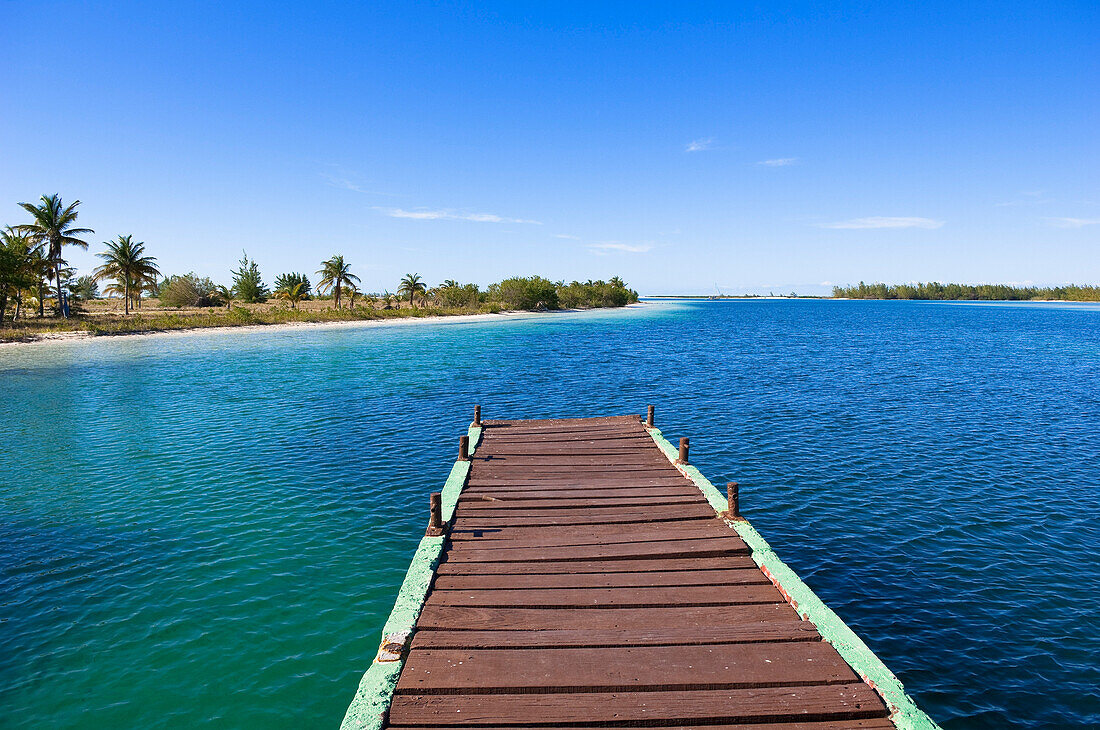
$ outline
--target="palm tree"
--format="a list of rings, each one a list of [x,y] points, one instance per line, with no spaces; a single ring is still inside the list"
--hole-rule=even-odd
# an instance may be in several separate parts
[[[38,273],[44,268],[36,263],[43,260],[41,256],[42,245],[34,242],[31,236],[9,227],[0,230],[0,327],[2,327],[9,296],[15,301],[15,308],[12,321],[17,320],[22,300],[22,290],[41,280]]]
[[[344,286],[344,292],[349,296],[349,309],[355,309],[355,299],[361,294],[355,284],[350,282]]]
[[[145,246],[144,242],[134,242],[131,235],[120,235],[116,241],[105,242],[107,250],[96,255],[107,262],[97,268],[93,273],[97,280],[114,279],[116,283],[106,290],[110,292],[123,294],[125,313],[129,315],[132,296],[136,294],[140,299],[140,293],[143,288],[151,283],[155,283],[159,271],[155,263],[155,257],[144,256]]]
[[[72,227],[78,216],[77,207],[81,204],[78,199],[65,208],[58,193],[50,196],[42,195],[40,204],[24,203],[18,204],[33,216],[35,222],[18,226],[19,231],[32,235],[37,242],[47,244],[46,258],[49,260],[56,283],[58,307],[64,312],[62,305],[61,280],[62,248],[67,245],[72,245],[87,249],[89,244],[76,236],[93,233],[92,229]]]
[[[216,285],[207,295],[211,297],[217,297],[225,302],[228,311],[231,307],[233,296],[231,289],[225,285]]]
[[[306,295],[307,282],[300,282],[290,287],[277,290],[273,296],[277,299],[288,301],[293,309],[297,309],[297,303],[303,299]]]
[[[455,280],[448,279],[443,282],[440,286],[440,288],[445,289],[450,289],[457,288],[461,285]]]
[[[397,294],[403,296],[405,295],[409,296],[410,306],[414,306],[414,298],[416,294],[426,295],[427,287],[423,282],[419,274],[407,274],[401,281]]]
[[[331,290],[333,294],[335,307],[340,308],[342,292],[345,285],[360,281],[359,277],[350,273],[350,264],[345,263],[342,255],[335,255],[330,259],[322,263],[322,269],[316,272],[322,277],[317,286],[318,292],[323,293]]]

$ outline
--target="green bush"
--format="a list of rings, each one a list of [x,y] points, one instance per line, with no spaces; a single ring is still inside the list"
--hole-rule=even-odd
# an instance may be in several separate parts
[[[620,278],[616,277],[609,282],[601,280],[582,283],[574,281],[569,284],[560,283],[557,288],[560,305],[565,308],[621,307],[639,300],[636,292],[627,288]]]
[[[269,294],[269,290],[263,281],[256,262],[248,258],[245,252],[240,262],[240,268],[233,271],[234,277],[234,283],[233,290],[237,298],[247,303],[258,303],[265,302]]]
[[[468,284],[462,285],[455,282],[448,282],[428,292],[430,298],[439,306],[447,308],[477,308],[481,300],[481,293],[477,284]]]
[[[187,274],[168,277],[159,287],[157,293],[159,299],[164,306],[181,308],[186,307],[199,307],[216,306],[221,300],[215,292],[217,286],[208,278],[197,276],[193,271]]]
[[[513,277],[489,286],[489,298],[500,302],[509,309],[528,310],[559,309],[557,286],[549,280],[539,276]]]
[[[292,272],[277,276],[275,280],[275,292],[292,292],[300,283],[302,286],[300,293],[303,299],[310,299],[311,291],[311,284],[307,275],[300,273]]]

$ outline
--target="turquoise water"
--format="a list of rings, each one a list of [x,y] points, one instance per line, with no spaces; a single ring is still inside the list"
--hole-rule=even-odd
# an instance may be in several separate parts
[[[900,676],[921,706],[948,728],[1085,726],[1100,722],[1100,626],[1094,602],[1100,585],[1100,307],[1084,305],[980,305],[891,302],[746,301],[655,304],[628,311],[513,317],[484,322],[172,335],[0,348],[0,723],[5,727],[288,728],[337,726],[379,639],[378,633],[427,518],[428,492],[439,487],[476,402],[488,417],[540,417],[642,412],[651,401],[668,437],[691,436],[693,461],[716,482],[740,480],[743,510],[777,550]]]

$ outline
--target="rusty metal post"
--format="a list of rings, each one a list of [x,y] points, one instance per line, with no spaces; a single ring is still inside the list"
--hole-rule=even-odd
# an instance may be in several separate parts
[[[437,492],[433,492],[430,496],[430,519],[428,528],[426,534],[430,536],[437,536],[443,534],[443,526],[441,506],[441,493]]]
[[[732,517],[736,517],[740,516],[739,509],[739,486],[737,482],[728,482],[727,487],[728,515]]]
[[[654,405],[648,405],[647,409],[646,428],[654,428]]]
[[[470,461],[469,452],[469,439],[468,435],[462,435],[459,440],[459,448],[458,461]]]
[[[474,410],[474,417],[473,424],[476,428],[481,426],[481,405],[475,405]]]
[[[679,445],[679,453],[677,463],[685,465],[689,463],[689,439],[686,437],[681,437]]]

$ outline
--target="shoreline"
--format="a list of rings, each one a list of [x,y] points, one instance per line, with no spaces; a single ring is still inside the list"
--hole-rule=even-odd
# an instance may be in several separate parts
[[[607,307],[587,309],[566,309],[546,311],[506,310],[495,313],[455,314],[397,317],[381,319],[353,319],[332,321],[310,322],[306,321],[257,324],[201,326],[112,333],[101,333],[79,330],[35,334],[32,339],[0,341],[0,352],[9,346],[38,346],[67,343],[166,336],[192,336],[209,333],[230,333],[283,332],[301,329],[345,329],[445,323],[468,323],[482,321],[502,320],[518,317],[536,317],[601,311],[624,310],[647,306],[641,302],[618,307]]]

